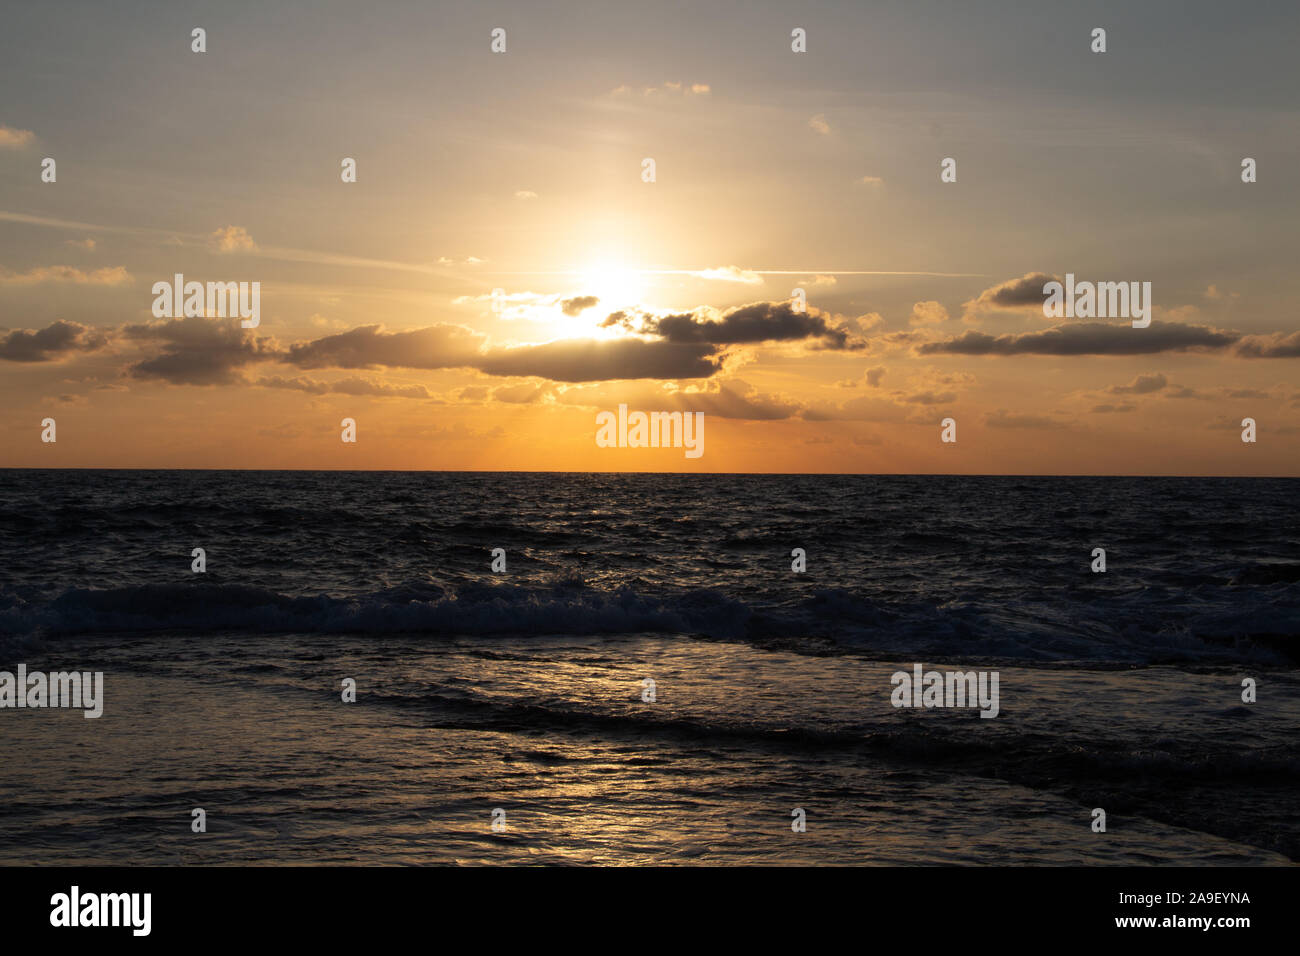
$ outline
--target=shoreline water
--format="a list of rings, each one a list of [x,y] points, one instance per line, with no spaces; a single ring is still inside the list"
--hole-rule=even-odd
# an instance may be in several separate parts
[[[6,473],[0,499],[0,666],[104,672],[104,716],[92,721],[61,711],[2,712],[7,742],[25,758],[0,774],[0,844],[62,862],[257,862],[982,863],[1285,863],[1299,859],[1300,560],[1292,481],[687,478],[571,475],[521,482],[511,475],[256,473],[235,484],[201,473]],[[893,708],[891,675],[917,667],[999,672],[999,711]],[[209,832],[190,832],[192,809],[208,811]],[[1107,571],[1090,571],[1093,548],[1107,549]],[[356,703],[342,702],[342,679],[356,680]],[[506,811],[507,831],[491,831],[493,809]],[[1096,808],[1107,811],[1107,832],[1090,829]],[[794,810],[806,811],[807,832],[790,830]],[[205,571],[192,571],[193,548],[206,549]],[[493,572],[492,548],[505,552],[505,570]],[[1257,683],[1257,699],[1243,700],[1243,680]]]
[[[1234,704],[1234,673],[1194,674],[1170,666],[1106,672],[1017,667],[1003,672],[1003,712],[995,721],[950,711],[899,711],[889,705],[891,663],[805,656],[671,635],[367,640],[361,635],[285,635],[188,641],[171,636],[72,639],[64,649],[98,660],[110,675],[105,715],[91,737],[67,722],[9,724],[16,747],[45,755],[0,782],[6,801],[0,845],[28,846],[34,833],[48,855],[85,862],[78,845],[90,840],[103,862],[311,862],[329,833],[358,862],[622,862],[1133,864],[1285,864],[1300,858],[1300,826],[1289,812],[1300,761],[1289,731],[1300,717],[1300,674],[1276,675],[1266,687],[1286,708],[1255,712]],[[789,813],[804,807],[814,839],[792,844]],[[500,840],[489,830],[490,812],[502,805],[515,831]],[[188,832],[190,806],[207,810],[210,833]],[[1091,809],[1108,808],[1108,833],[1089,830]],[[341,677],[357,680],[357,703],[341,702]],[[655,674],[656,702],[641,700],[641,680]]]

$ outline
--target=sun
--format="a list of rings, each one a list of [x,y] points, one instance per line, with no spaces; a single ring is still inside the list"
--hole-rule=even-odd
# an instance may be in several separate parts
[[[628,268],[620,264],[607,261],[600,261],[586,266],[579,274],[582,295],[593,295],[599,298],[599,308],[603,314],[641,304],[645,296],[648,284],[645,275],[638,270]]]

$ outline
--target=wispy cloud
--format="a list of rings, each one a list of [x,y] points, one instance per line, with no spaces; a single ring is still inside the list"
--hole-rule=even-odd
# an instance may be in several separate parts
[[[257,245],[244,227],[232,225],[215,230],[211,235],[211,240],[215,248],[222,253],[247,252],[257,251]]]
[[[741,283],[752,285],[762,284],[764,280],[757,273],[734,266],[727,266],[696,271],[687,274],[697,278],[709,280]]]
[[[635,86],[624,84],[617,87],[610,94],[618,97],[633,96],[638,96],[646,98],[665,97],[686,97],[707,95],[711,93],[711,86],[707,83],[675,81],[666,81],[662,84],[654,86]]]
[[[0,149],[17,149],[25,147],[33,141],[35,137],[33,131],[13,128],[0,124]]]
[[[79,285],[118,286],[130,284],[133,280],[127,270],[121,266],[99,269],[87,272],[71,266],[59,265],[55,266],[36,267],[21,273],[0,273],[0,286],[19,286],[50,282],[72,283]]]

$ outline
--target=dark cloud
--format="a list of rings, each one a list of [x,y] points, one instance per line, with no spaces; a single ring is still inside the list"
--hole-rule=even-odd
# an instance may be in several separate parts
[[[1132,381],[1125,385],[1113,386],[1106,390],[1112,394],[1147,394],[1159,391],[1169,385],[1166,376],[1160,373],[1139,375]]]
[[[1040,272],[1032,272],[1018,278],[1005,281],[982,291],[979,296],[965,305],[968,310],[996,309],[1017,309],[1032,306],[1041,307],[1046,297],[1042,289],[1047,282],[1062,281],[1059,277]]]
[[[133,365],[129,373],[138,378],[163,380],[173,384],[192,385],[220,385],[243,381],[237,370],[248,364],[276,357],[280,354],[273,339],[256,336],[252,330],[243,329],[238,318],[209,320],[199,317],[188,317],[148,324],[125,326],[122,335],[131,340],[162,344],[162,354]]]
[[[722,366],[727,345],[776,341],[812,340],[829,349],[861,348],[861,343],[819,311],[795,312],[790,303],[761,302],[728,310],[720,315],[707,310],[668,316],[614,312],[602,324],[607,327],[620,326],[646,337],[605,340],[564,339],[542,344],[503,348],[489,348],[486,336],[459,325],[443,324],[410,331],[390,332],[374,324],[290,346],[282,360],[302,368],[366,368],[393,367],[422,369],[471,368],[491,375],[545,378],[557,382],[588,382],[627,379],[688,379],[712,377]],[[595,295],[563,300],[564,310],[573,315],[598,303]]]
[[[27,363],[51,361],[69,353],[94,351],[105,346],[109,337],[99,330],[73,322],[59,320],[40,330],[14,330],[0,337],[0,359]]]
[[[973,330],[943,341],[920,344],[917,349],[920,354],[1008,355],[1027,354],[1060,355],[1134,355],[1193,350],[1218,350],[1228,348],[1241,338],[1239,333],[1201,326],[1170,323],[1155,324],[1145,329],[1135,329],[1128,325],[1112,325],[1101,323],[1073,323],[1033,332],[995,336]]]
[[[704,310],[661,316],[643,314],[634,316],[621,312],[611,314],[604,322],[605,326],[620,325],[638,333],[656,335],[670,342],[721,345],[756,344],[764,342],[814,340],[829,349],[851,349],[864,347],[844,328],[832,323],[828,315],[814,308],[796,312],[791,302],[757,302],[727,310],[718,317]]]
[[[565,315],[576,316],[587,309],[591,308],[598,304],[599,300],[597,296],[591,295],[580,296],[562,300],[561,305],[561,309]]]
[[[624,379],[682,379],[710,377],[721,368],[723,357],[718,346],[632,338],[615,340],[560,340],[545,344],[493,349],[486,348],[486,336],[461,326],[445,324],[404,332],[388,332],[376,324],[279,349],[271,339],[259,338],[239,327],[238,320],[220,321],[189,318],[150,325],[130,326],[124,331],[128,338],[163,343],[163,354],[136,364],[131,372],[138,377],[163,379],[178,384],[219,384],[240,381],[235,370],[254,361],[277,360],[306,369],[332,368],[365,369],[388,367],[423,369],[472,368],[496,376],[538,377],[567,383]],[[320,392],[319,387],[302,384],[311,380],[266,380],[270,387],[292,387]]]
[[[347,331],[312,341],[292,345],[284,360],[302,368],[374,368],[383,366],[425,369],[437,369],[472,366],[479,357],[486,340],[485,336],[460,325],[441,324],[404,332],[385,332],[380,325],[361,326]]]
[[[477,357],[472,366],[487,374],[503,376],[534,376],[562,382],[586,382],[625,379],[678,379],[707,378],[720,370],[722,358],[713,345],[632,339],[612,340],[561,340],[545,344],[496,350]]]
[[[1137,406],[1131,403],[1124,403],[1120,404],[1101,404],[1095,405],[1091,408],[1091,412],[1096,413],[1124,413],[1134,411]]]

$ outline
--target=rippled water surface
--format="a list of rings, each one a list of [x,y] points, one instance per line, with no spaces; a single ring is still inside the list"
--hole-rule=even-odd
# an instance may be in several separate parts
[[[0,861],[98,862],[1275,863],[1298,859],[1300,537],[1295,480],[325,473],[0,471],[0,668],[104,670],[105,717],[85,721],[77,711],[0,710],[7,760],[0,763]],[[916,664],[1000,672],[1000,714],[892,708],[890,674]],[[190,833],[192,808],[208,810],[209,833]],[[1091,832],[1091,808],[1107,809],[1108,832]],[[1094,547],[1107,549],[1107,573],[1090,573]],[[1242,678],[1258,681],[1258,702],[1241,702]],[[206,549],[207,573],[191,573],[192,548]],[[357,681],[357,703],[340,702],[340,681]],[[791,572],[792,548],[806,549],[807,573]],[[506,550],[507,572],[492,574],[490,550]],[[806,810],[807,833],[790,832],[794,808]],[[491,832],[494,808],[506,810],[506,831]],[[655,680],[656,700],[642,700],[643,679]]]

